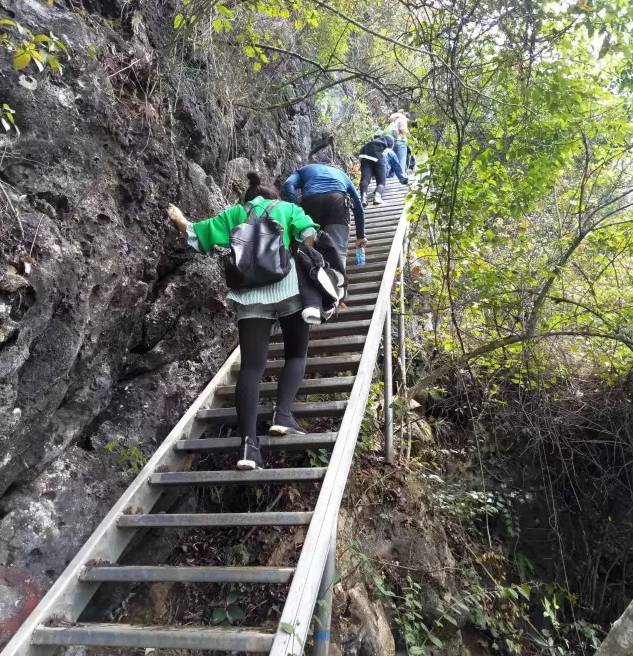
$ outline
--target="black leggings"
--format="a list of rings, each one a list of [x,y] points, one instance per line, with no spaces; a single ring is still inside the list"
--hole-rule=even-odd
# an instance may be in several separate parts
[[[259,399],[259,387],[266,365],[271,329],[274,321],[269,319],[255,318],[238,320],[239,339],[241,354],[241,363],[236,390],[236,404],[239,428],[242,436],[256,436],[257,410]],[[301,318],[301,312],[279,319],[283,335],[285,363],[278,380],[277,393],[277,408],[283,413],[289,413],[304,375],[309,334],[309,325]]]
[[[386,181],[386,170],[384,160],[381,155],[380,161],[376,162],[362,158],[361,160],[361,177],[360,188],[361,194],[366,193],[372,178],[372,176],[376,178],[376,193],[381,194],[383,193]]]

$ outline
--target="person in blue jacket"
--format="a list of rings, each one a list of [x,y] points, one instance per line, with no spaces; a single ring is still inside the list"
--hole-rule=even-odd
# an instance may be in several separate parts
[[[357,247],[365,247],[368,243],[365,235],[364,212],[358,192],[350,178],[341,170],[333,166],[317,163],[303,166],[292,173],[283,184],[282,193],[284,200],[297,203],[297,190],[301,191],[301,206],[306,213],[328,233],[334,242],[343,262],[346,263],[349,238],[350,213],[349,209],[351,204],[355,222]]]
[[[408,178],[405,171],[404,172],[401,166],[398,157],[393,149],[394,145],[394,138],[388,135],[382,137],[387,144],[387,148],[383,152],[383,157],[385,161],[386,173],[386,178],[396,176],[401,183],[402,184],[408,184]],[[380,135],[375,135],[374,138],[380,137]]]

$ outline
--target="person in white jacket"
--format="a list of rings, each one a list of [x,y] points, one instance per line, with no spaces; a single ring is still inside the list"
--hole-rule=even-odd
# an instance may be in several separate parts
[[[390,123],[384,133],[393,136],[395,143],[393,149],[397,156],[402,170],[406,175],[407,167],[407,146],[408,124],[408,118],[406,112],[401,109],[393,113],[389,117]]]

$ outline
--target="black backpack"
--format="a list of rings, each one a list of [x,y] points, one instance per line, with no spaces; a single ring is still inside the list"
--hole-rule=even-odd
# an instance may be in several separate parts
[[[244,206],[247,211],[247,220],[233,229],[230,236],[230,253],[225,263],[225,273],[228,286],[235,290],[259,287],[276,282],[284,278],[290,270],[291,255],[283,242],[283,227],[269,216],[271,210],[280,201],[270,201],[261,216],[257,216],[253,207],[249,202]]]

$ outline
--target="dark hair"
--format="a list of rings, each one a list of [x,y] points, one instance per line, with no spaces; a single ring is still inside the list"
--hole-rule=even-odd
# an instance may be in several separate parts
[[[277,190],[273,188],[261,185],[261,180],[259,175],[255,172],[249,172],[246,177],[249,181],[249,185],[244,196],[244,202],[247,202],[259,196],[269,199],[279,199],[279,194]]]

